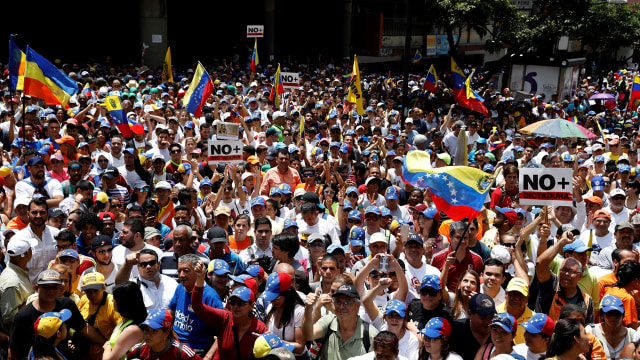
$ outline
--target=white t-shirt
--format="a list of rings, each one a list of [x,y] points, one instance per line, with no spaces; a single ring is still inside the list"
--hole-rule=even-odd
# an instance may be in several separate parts
[[[338,232],[337,227],[333,226],[328,220],[323,219],[319,219],[315,225],[309,226],[302,218],[299,214],[297,221],[298,227],[298,231],[302,239],[306,240],[310,235],[315,233],[322,234],[328,234],[331,238],[333,244],[341,245],[340,240],[340,235]]]
[[[50,200],[54,197],[59,195],[64,197],[64,195],[61,184],[59,181],[53,178],[46,178],[45,181],[46,183],[43,188],[49,196]],[[24,198],[31,199],[35,191],[35,187],[29,183],[25,181],[18,181],[15,187],[15,198],[21,197]],[[31,181],[30,177],[24,180]]]
[[[114,247],[112,255],[112,260],[115,265],[119,267],[125,263],[126,257],[129,254],[133,253],[137,253],[141,250],[136,251],[132,251],[122,245],[117,245],[119,246]],[[145,242],[143,248],[154,250],[158,256],[158,260],[162,258],[163,251],[156,247]],[[137,277],[139,274],[137,266],[133,266],[131,272],[130,277],[133,278]]]
[[[524,357],[527,360],[539,360],[541,356],[545,354],[547,352],[539,353],[534,353],[529,349],[525,343],[520,343],[522,344],[515,345],[513,348],[513,352]]]
[[[246,201],[244,205],[240,204],[240,199],[232,199],[232,201],[228,203],[227,203],[223,201],[220,202],[220,206],[224,206],[228,207],[231,211],[233,216],[234,211],[236,217],[241,214],[251,215],[250,206],[250,204],[248,200]]]
[[[303,305],[296,304],[294,308],[294,312],[293,316],[290,320],[288,325],[284,329],[284,338],[283,335],[283,328],[277,328],[275,324],[274,317],[270,317],[266,324],[269,332],[275,334],[280,338],[286,341],[291,342],[295,342],[295,328],[302,328],[302,320],[304,316],[305,309]],[[270,303],[266,310],[267,314],[272,310],[272,304]]]
[[[429,275],[435,275],[440,276],[440,271],[436,268],[423,262],[420,268],[415,268],[408,263],[410,262],[407,261],[404,253],[401,253],[400,258],[405,264],[405,276],[407,280],[408,287],[408,291],[405,303],[409,304],[413,298],[420,298],[420,295],[414,286],[420,284],[424,276]]]

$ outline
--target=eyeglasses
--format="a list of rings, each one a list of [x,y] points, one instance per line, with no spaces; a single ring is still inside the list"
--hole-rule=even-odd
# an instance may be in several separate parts
[[[243,306],[249,303],[250,302],[239,300],[238,300],[235,298],[231,298],[228,302],[229,305],[232,306]]]
[[[110,248],[108,249],[95,251],[99,254],[102,254],[103,255],[107,253],[111,253],[113,250],[113,248]]]
[[[515,248],[516,243],[502,243],[502,245],[506,247]]]
[[[157,264],[157,260],[153,260],[145,262],[141,262],[137,265],[140,267],[145,268],[149,266],[155,266]]]
[[[627,199],[623,196],[615,196],[611,198],[614,200],[623,200]]]
[[[181,150],[172,150],[170,153],[174,154],[179,153],[181,153]]]
[[[580,272],[572,270],[566,269],[567,268],[564,268],[560,269],[560,272],[571,276],[578,275],[580,274]]]
[[[347,307],[357,302],[356,300],[348,301],[338,301],[334,299],[333,302],[334,306],[337,307]]]
[[[425,287],[421,289],[420,290],[420,294],[424,296],[429,296],[434,297],[438,295],[440,293],[437,290],[429,287]]]

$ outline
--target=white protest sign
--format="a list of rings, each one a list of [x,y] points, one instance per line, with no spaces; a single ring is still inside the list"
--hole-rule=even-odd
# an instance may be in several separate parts
[[[247,25],[247,38],[260,38],[264,37],[264,25]]]
[[[216,137],[220,140],[237,140],[239,137],[239,124],[230,123],[221,123],[217,124],[217,132]]]
[[[567,168],[549,168],[545,169],[535,168],[523,168],[519,170],[519,205],[541,205],[564,206],[572,206],[573,198],[573,169]]]
[[[286,72],[282,72],[280,73],[281,79],[281,83],[284,89],[298,89],[300,85],[299,82],[299,73]]]
[[[243,145],[242,140],[208,140],[209,154],[208,162],[210,165],[219,164],[236,164],[243,161],[242,150],[243,152]]]

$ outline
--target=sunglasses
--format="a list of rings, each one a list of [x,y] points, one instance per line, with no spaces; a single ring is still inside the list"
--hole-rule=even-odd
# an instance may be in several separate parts
[[[309,244],[309,247],[312,248],[322,248],[324,246],[323,243],[324,242],[318,241],[314,241],[313,243]]]
[[[373,279],[375,279],[379,277],[383,277],[381,278],[387,277],[396,276],[396,274],[395,272],[385,273],[380,273],[377,271],[375,271],[370,273],[370,277]]]
[[[238,300],[234,297],[235,298],[231,298],[228,302],[229,305],[234,306],[243,306],[249,303],[250,302],[239,300]]]
[[[368,220],[375,221],[379,219],[379,216],[375,215],[370,215],[372,216],[365,216],[365,220]]]
[[[302,176],[306,177],[313,177],[316,175],[313,173],[307,173]]]
[[[150,188],[148,187],[145,187],[137,189],[141,192],[145,192],[150,191]]]
[[[291,136],[291,133],[283,133],[283,136]]]
[[[157,264],[157,260],[153,260],[145,262],[141,262],[137,265],[140,267],[145,268],[149,266],[155,266]]]
[[[348,219],[348,223],[351,224],[360,224],[360,220],[352,219]]]
[[[172,150],[170,153],[174,154],[179,153],[181,153],[181,150]]]
[[[104,162],[108,162],[108,160],[106,159],[101,159],[97,161],[100,163]]]
[[[513,248],[515,248],[516,244],[517,243],[503,243],[502,245],[506,247]]]
[[[429,287],[425,287],[425,288],[420,289],[420,294],[424,296],[429,296],[434,297],[438,295],[439,291],[435,289]]]

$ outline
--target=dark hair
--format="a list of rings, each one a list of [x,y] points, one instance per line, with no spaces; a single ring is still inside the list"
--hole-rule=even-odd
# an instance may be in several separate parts
[[[45,206],[45,207],[48,212],[49,207],[46,201],[47,200],[42,197],[34,197],[36,198],[32,198],[28,206],[29,211],[31,210],[32,204],[35,204],[37,206]]]
[[[277,323],[275,326],[284,330],[290,323],[294,316],[294,310],[296,305],[300,305],[304,306],[304,302],[297,293],[296,289],[293,286],[279,294],[284,298],[283,310],[280,317],[280,327]],[[273,314],[278,310],[272,306],[271,309],[267,315],[265,323],[268,323]],[[274,321],[275,324],[275,318]]]
[[[332,261],[338,264],[338,260],[333,255],[329,254],[325,254],[322,258],[322,262],[327,261]],[[324,242],[324,245],[326,245],[326,242]]]
[[[627,182],[626,186],[630,188],[634,189],[636,195],[638,195],[640,192],[640,182],[635,180],[631,180]]]
[[[40,335],[35,335],[33,342],[32,349],[33,355],[33,359],[58,359],[59,355],[56,350],[56,347],[54,346],[54,342],[56,338],[56,334],[55,334],[49,338],[46,338]],[[62,327],[62,324],[59,326]]]
[[[160,209],[158,203],[155,201],[149,198],[147,198],[143,203],[141,207],[141,208],[143,211],[143,212],[148,209],[152,209],[156,212],[159,212]]]
[[[127,219],[124,223],[123,225],[127,225],[130,226],[131,231],[135,237],[136,232],[140,234],[142,238],[144,238],[145,226],[143,222],[140,219],[134,218],[130,219]]]
[[[249,215],[245,214],[241,214],[237,216],[233,222],[234,226],[239,220],[246,220],[249,225],[250,225],[251,221],[251,219]]]
[[[146,320],[147,313],[140,287],[135,283],[131,281],[125,281],[127,282],[120,283],[115,286],[113,290],[113,298],[117,303],[117,310],[123,318],[132,319],[134,324],[138,325]]]
[[[178,200],[181,204],[185,204],[187,201],[191,201],[191,194],[196,192],[197,191],[193,188],[184,188],[179,191],[178,196]]]
[[[79,190],[84,191],[89,190],[93,190],[94,188],[94,186],[90,181],[86,180],[79,180],[76,185],[76,192]]]
[[[102,231],[103,229],[103,221],[94,213],[83,213],[76,223],[76,229],[82,231],[82,229],[89,225],[91,225],[95,226],[98,231]]]
[[[397,336],[393,332],[387,331],[380,331],[374,338],[373,345],[373,349],[381,347],[386,348],[390,348],[394,354],[398,355],[399,347],[399,341]]]
[[[190,212],[190,209],[185,205],[182,204],[177,206],[174,209],[174,213],[178,211],[185,211]]]
[[[634,280],[640,279],[640,263],[633,261],[629,261],[619,266],[618,270],[616,274],[618,281],[613,284],[608,284],[604,286],[608,287],[616,287],[623,288]]]
[[[134,212],[139,212],[143,214],[144,214],[144,209],[139,205],[132,205],[128,210],[129,213]]]
[[[271,205],[276,211],[275,215],[276,217],[280,217],[280,207],[279,202],[271,198],[266,200],[266,203]]]
[[[272,224],[270,220],[268,218],[264,217],[260,217],[254,220],[254,231],[257,231],[258,226],[261,225],[268,225],[271,231],[272,229]]]
[[[283,148],[279,148],[277,151],[278,156],[281,155],[286,155],[288,159],[289,157],[290,159],[290,154],[288,150],[288,148],[284,147]]]
[[[175,142],[171,144],[170,143],[169,148],[170,152],[172,148],[177,147],[178,147],[181,151],[182,147],[179,143],[175,143]]]
[[[56,242],[57,241],[67,241],[72,243],[76,243],[76,238],[75,234],[72,230],[68,229],[65,229],[61,231],[55,237]]]
[[[574,341],[574,337],[580,337],[580,329],[581,323],[577,320],[570,318],[566,318],[558,321],[555,326],[554,332],[549,341],[545,358],[551,358],[566,353],[573,345]]]
[[[283,251],[288,253],[288,258],[294,258],[297,252],[299,251],[300,245],[297,234],[286,232],[274,236],[272,239],[272,244],[277,246]]]
[[[572,315],[570,314],[578,313],[582,314],[584,318],[585,316],[586,318],[586,306],[582,303],[578,304],[567,304],[562,307],[560,311],[559,318],[559,319],[563,319],[567,318]]]
[[[503,269],[502,273],[504,277],[505,271],[505,267],[503,262],[497,259],[493,258],[490,258],[486,260],[484,264],[483,271],[483,273],[487,266],[498,266],[502,268]]]
[[[612,255],[611,256],[613,261],[618,263],[619,264],[622,259],[622,253],[626,251],[627,252],[633,253],[632,250],[621,248],[616,248],[612,253]]]
[[[159,260],[158,254],[154,250],[146,248],[144,248],[139,251],[140,256],[143,255],[151,255],[155,257],[156,261],[160,261]]]

